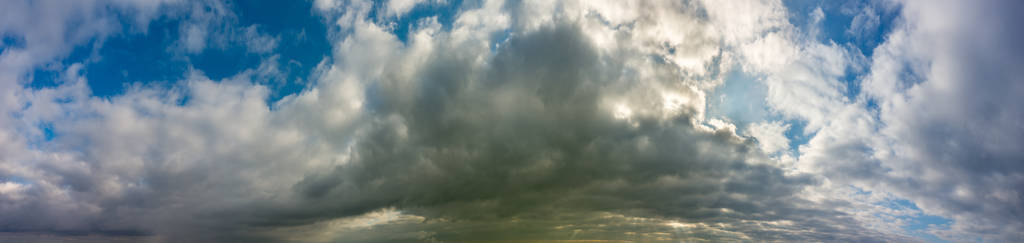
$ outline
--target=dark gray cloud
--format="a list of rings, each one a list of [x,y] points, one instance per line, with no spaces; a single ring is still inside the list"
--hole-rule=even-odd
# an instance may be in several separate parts
[[[303,224],[336,217],[359,215],[371,210],[393,207],[434,221],[421,227],[435,231],[434,239],[447,240],[520,239],[617,239],[624,232],[650,233],[620,240],[643,239],[722,238],[775,240],[882,239],[883,235],[858,227],[850,217],[797,196],[804,187],[818,182],[810,175],[788,175],[781,169],[768,164],[753,142],[726,130],[700,130],[694,107],[683,107],[683,112],[667,116],[639,114],[627,120],[615,118],[613,111],[603,106],[603,98],[620,93],[658,95],[656,87],[678,85],[680,81],[637,78],[623,63],[597,51],[572,21],[516,35],[503,44],[487,65],[474,69],[473,59],[463,58],[464,52],[439,45],[431,60],[410,83],[385,78],[368,90],[371,117],[365,130],[353,147],[352,160],[329,171],[313,172],[294,186],[299,197],[290,209],[262,223]],[[681,232],[665,224],[669,220],[690,223],[717,224],[711,232]],[[599,226],[618,219],[601,219],[602,213],[642,218],[651,222]],[[655,99],[649,106],[634,108],[658,111],[666,108]],[[761,223],[788,221],[789,227],[771,227]],[[643,101],[648,97],[626,97]]]

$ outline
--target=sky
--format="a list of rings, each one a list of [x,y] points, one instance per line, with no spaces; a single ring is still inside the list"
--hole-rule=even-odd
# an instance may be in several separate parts
[[[615,242],[1020,242],[1024,237],[1024,73],[1023,1],[891,0],[826,1],[822,0],[381,0],[239,1],[199,0],[14,0],[0,2],[0,242],[549,242],[605,240]]]

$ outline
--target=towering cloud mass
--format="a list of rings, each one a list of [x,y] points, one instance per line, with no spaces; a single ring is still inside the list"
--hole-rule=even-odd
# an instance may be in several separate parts
[[[1012,241],[1024,239],[1024,149],[1024,97],[1024,47],[1020,47],[1023,4],[1014,1],[866,2],[808,4],[773,1],[408,1],[318,0],[303,4],[296,14],[313,14],[323,30],[282,31],[273,24],[251,24],[254,10],[216,1],[111,1],[107,2],[19,1],[0,3],[0,112],[0,241],[55,242],[66,240],[110,242],[365,242],[618,240],[643,242],[710,241]],[[91,70],[128,38],[159,38],[155,47],[170,54],[152,64],[186,63],[172,81],[128,80],[121,92],[103,96]],[[237,69],[227,75],[203,65],[233,52],[260,60],[252,65],[219,63]],[[309,38],[330,42],[317,63],[291,58]]]

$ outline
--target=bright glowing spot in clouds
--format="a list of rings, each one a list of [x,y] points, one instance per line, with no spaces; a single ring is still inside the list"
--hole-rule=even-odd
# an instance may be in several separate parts
[[[0,184],[0,198],[5,198],[15,200],[19,200],[24,198],[23,192],[27,190],[31,186],[29,185],[21,184],[13,182],[4,182]]]
[[[667,114],[675,114],[681,111],[684,107],[690,103],[689,98],[679,94],[671,92],[666,92],[662,94],[663,102],[663,108]]]
[[[632,111],[629,107],[624,104],[619,104],[614,107],[614,111],[613,116],[617,119],[629,119],[632,115]]]
[[[686,223],[675,221],[670,222],[666,223],[666,225],[674,228],[687,229],[692,229],[697,227],[697,225],[695,224]]]

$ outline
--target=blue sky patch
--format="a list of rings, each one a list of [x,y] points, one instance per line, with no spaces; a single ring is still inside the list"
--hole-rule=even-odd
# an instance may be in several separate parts
[[[917,212],[909,215],[887,215],[901,220],[906,223],[902,228],[910,235],[917,236],[932,242],[947,242],[927,232],[929,228],[949,229],[950,224],[954,221],[950,219],[934,215],[925,214],[917,206],[914,202],[903,199],[890,199],[877,204],[891,209],[902,211],[907,210]]]
[[[235,28],[241,29],[253,25],[268,35],[278,37],[280,41],[272,54],[279,57],[272,60],[269,54],[250,53],[244,45],[232,44],[221,48],[209,47],[198,53],[190,54],[173,48],[178,40],[183,18],[172,16],[164,16],[150,23],[145,31],[132,31],[138,26],[123,26],[123,33],[103,40],[93,40],[86,44],[77,46],[60,63],[47,65],[33,72],[30,87],[39,88],[52,87],[60,84],[63,69],[74,63],[83,63],[86,77],[93,95],[100,97],[109,97],[123,94],[127,85],[136,83],[148,86],[170,86],[185,78],[191,68],[214,80],[218,80],[231,77],[246,69],[256,69],[263,61],[275,61],[285,76],[283,80],[253,80],[271,88],[270,103],[285,96],[299,92],[307,86],[309,75],[320,61],[331,55],[331,48],[328,42],[324,20],[311,13],[312,3],[307,1],[268,1],[264,2],[242,1],[228,5],[238,18]],[[13,46],[18,43],[16,38],[5,35],[4,42],[6,46]]]

